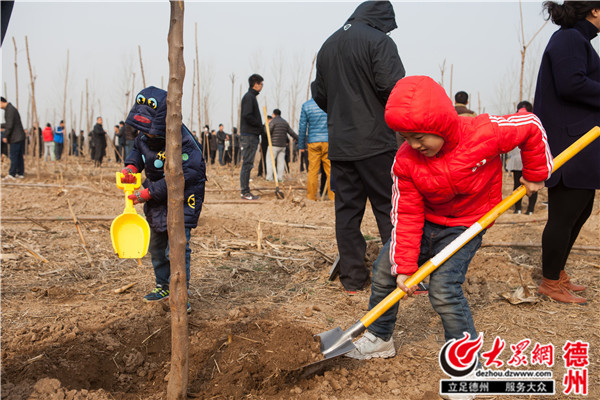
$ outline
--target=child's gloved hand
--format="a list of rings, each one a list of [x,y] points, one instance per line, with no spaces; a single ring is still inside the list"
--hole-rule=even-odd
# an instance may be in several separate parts
[[[149,188],[147,188],[140,191],[137,191],[127,197],[134,202],[132,203],[134,204],[140,204],[145,202],[151,199],[152,198],[149,192]]]
[[[136,182],[136,178],[133,174],[138,173],[137,168],[133,165],[128,165],[120,172],[124,175],[121,179],[121,183],[123,184],[128,183],[126,184],[134,183]]]

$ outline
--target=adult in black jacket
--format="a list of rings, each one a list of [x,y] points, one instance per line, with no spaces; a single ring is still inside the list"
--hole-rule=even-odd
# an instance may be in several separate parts
[[[561,27],[551,38],[543,54],[535,94],[534,112],[541,120],[546,131],[552,156],[556,156],[593,127],[600,124],[600,58],[590,42],[600,31],[600,1],[565,1],[563,5],[545,1],[544,6],[553,22]],[[596,140],[553,174],[546,183],[548,190],[548,220],[542,236],[542,265],[543,279],[538,291],[560,302],[575,303],[584,303],[586,299],[571,293],[583,291],[585,287],[573,284],[564,270],[567,259],[580,230],[592,212],[596,188],[600,190],[600,141]]]
[[[0,108],[5,110],[5,129],[2,141],[9,144],[9,155],[11,163],[8,175],[6,177],[7,179],[22,178],[24,177],[24,154],[26,137],[18,110],[3,97],[0,100]]]
[[[251,170],[253,167],[254,160],[259,141],[259,137],[263,128],[261,115],[257,100],[256,98],[262,89],[264,80],[259,74],[254,74],[249,77],[249,90],[243,97],[241,103],[241,133],[242,165],[240,175],[241,198],[248,200],[256,200],[260,198],[250,193],[249,183]]]
[[[340,281],[349,293],[363,289],[369,278],[369,272],[364,263],[366,244],[360,229],[367,198],[369,198],[384,245],[390,237],[392,228],[390,216],[392,181],[390,172],[397,147],[395,134],[386,124],[384,118],[385,105],[389,95],[398,80],[405,76],[405,71],[394,42],[387,34],[397,27],[392,3],[386,1],[368,1],[359,5],[346,24],[327,39],[318,53],[316,83],[312,98],[328,115],[329,150],[328,155],[331,162],[332,179],[335,183],[336,234],[340,260]]]
[[[91,141],[93,145],[93,157],[94,163],[96,167],[100,167],[102,163],[103,158],[106,154],[106,148],[107,144],[106,137],[106,131],[103,130],[102,124],[103,122],[102,117],[98,117],[96,123],[93,128],[92,133]]]
[[[126,138],[126,133],[125,122],[120,120],[119,124],[119,128],[118,141],[119,151],[121,156],[121,160],[125,160],[127,156],[125,153],[127,139]]]
[[[215,131],[211,130],[209,134],[209,139],[208,137],[210,152],[209,150],[210,159],[210,163],[212,166],[215,162],[215,160],[217,152],[217,136]]]
[[[224,131],[224,129],[223,124],[219,124],[219,129],[216,134],[218,155],[218,160],[220,165],[225,165],[224,159],[225,141],[227,137],[227,135]]]
[[[237,166],[240,162],[240,157],[241,153],[240,146],[241,148],[240,136],[237,130],[237,127],[233,127],[232,132],[232,143],[233,155],[234,165]]]

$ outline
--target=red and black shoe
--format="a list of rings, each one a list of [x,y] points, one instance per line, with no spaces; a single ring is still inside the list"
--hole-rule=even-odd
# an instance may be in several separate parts
[[[417,286],[417,288],[413,294],[415,295],[428,294],[428,285],[422,282],[415,286]]]

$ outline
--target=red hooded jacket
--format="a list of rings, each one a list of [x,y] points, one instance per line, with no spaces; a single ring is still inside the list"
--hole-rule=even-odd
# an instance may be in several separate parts
[[[392,169],[393,187],[391,216],[394,227],[391,237],[390,256],[393,275],[402,274],[410,275],[416,271],[424,220],[446,226],[471,226],[502,200],[502,178],[500,154],[506,153],[516,147],[520,147],[523,161],[523,177],[532,182],[546,181],[552,171],[553,161],[542,124],[534,114],[516,114],[502,117],[485,114],[475,117],[459,117],[443,88],[427,76],[411,76],[400,80],[391,93],[386,106],[385,116],[387,124],[397,132],[416,132],[434,134],[444,138],[444,145],[435,157],[427,157],[404,143],[397,152]]]
[[[42,132],[44,142],[51,142],[55,139],[53,139],[54,136],[52,128],[48,126],[45,126]]]

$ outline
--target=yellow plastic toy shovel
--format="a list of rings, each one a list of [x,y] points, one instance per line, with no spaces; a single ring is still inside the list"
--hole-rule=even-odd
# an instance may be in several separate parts
[[[113,248],[120,258],[131,258],[140,259],[146,254],[149,246],[150,234],[150,228],[146,219],[136,213],[132,200],[127,197],[135,192],[135,190],[141,186],[141,173],[134,174],[136,178],[136,182],[131,184],[121,183],[122,173],[116,172],[116,183],[118,188],[124,190],[125,194],[125,208],[122,214],[112,221],[110,231]]]

